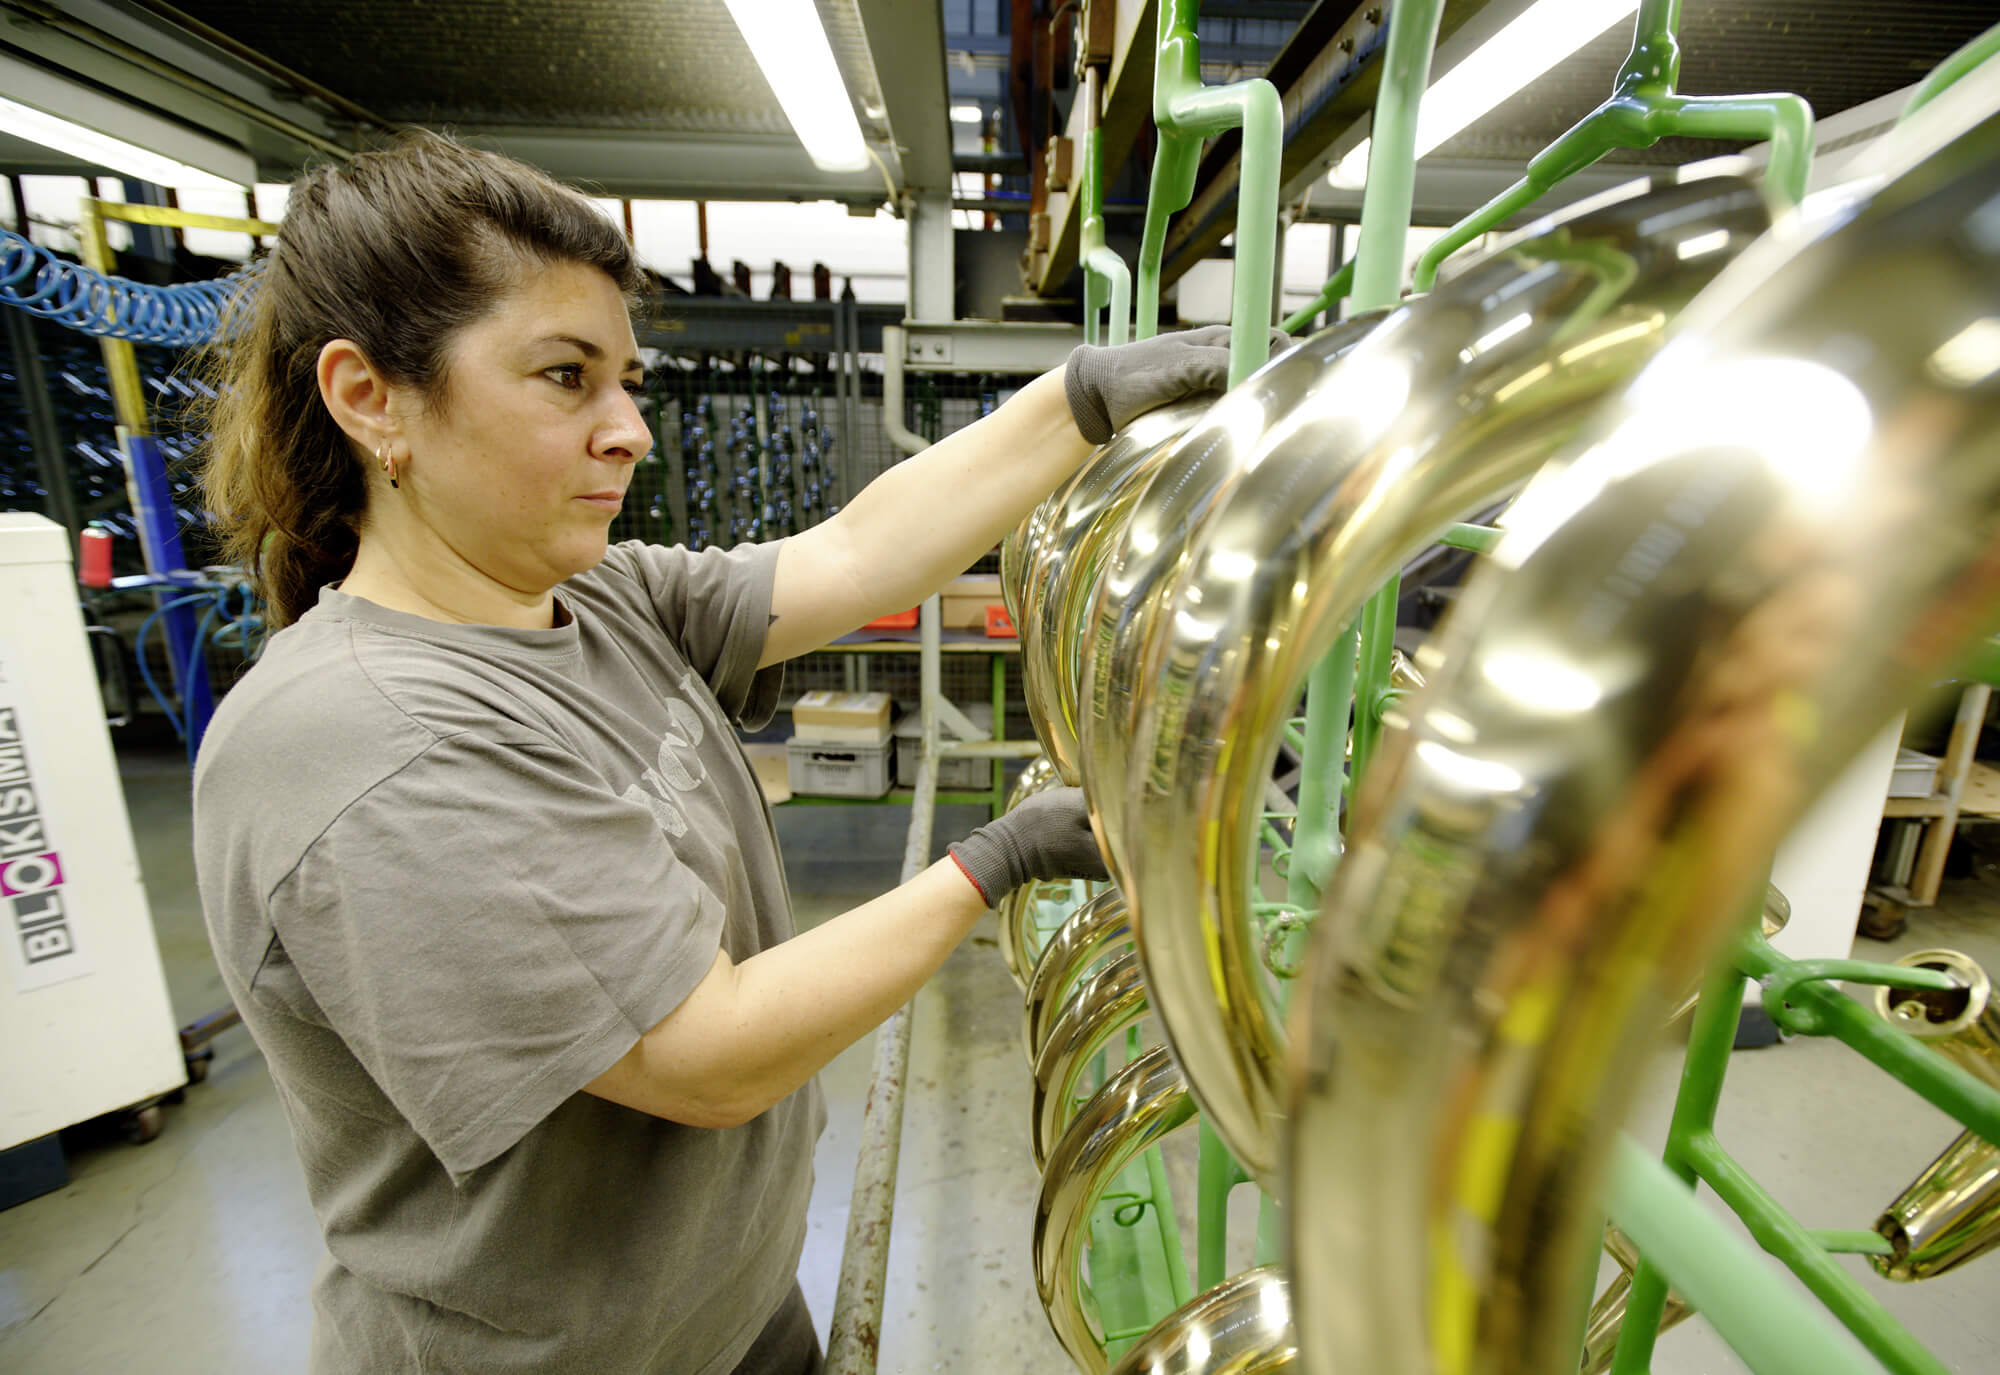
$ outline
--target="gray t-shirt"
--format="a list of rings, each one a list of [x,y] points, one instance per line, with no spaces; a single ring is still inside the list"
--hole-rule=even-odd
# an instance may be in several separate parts
[[[216,712],[194,775],[195,853],[207,920],[226,982],[272,1070],[330,1253],[315,1281],[314,1372],[729,1372],[789,1292],[801,1251],[823,1104],[816,1082],[739,1128],[713,1131],[665,1121],[579,1092],[687,997],[723,948],[739,963],[795,933],[771,816],[730,722],[760,725],[774,711],[782,670],[756,670],[766,633],[777,545],[702,552],[626,543],[556,592],[567,621],[545,631],[447,625],[387,610],[333,589],[281,634]]]

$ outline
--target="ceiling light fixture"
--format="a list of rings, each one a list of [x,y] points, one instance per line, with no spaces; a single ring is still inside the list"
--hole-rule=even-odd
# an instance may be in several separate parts
[[[951,107],[950,116],[952,121],[959,124],[976,125],[984,121],[984,112],[980,106],[971,104],[960,104]]]
[[[1415,146],[1416,158],[1425,156],[1639,8],[1638,0],[1538,0],[1431,84],[1420,103]],[[1363,186],[1372,139],[1364,138],[1329,171],[1328,181],[1332,186],[1352,189]]]
[[[815,165],[825,171],[854,171],[866,168],[870,157],[849,97],[813,0],[724,0],[730,12],[792,128]]]
[[[6,133],[133,179],[182,190],[202,189],[241,192],[247,183],[236,182],[51,113],[0,96],[0,126]]]

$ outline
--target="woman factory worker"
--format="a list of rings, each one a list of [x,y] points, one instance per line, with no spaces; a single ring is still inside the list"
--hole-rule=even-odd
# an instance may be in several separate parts
[[[643,376],[627,311],[641,281],[629,244],[585,198],[526,166],[428,134],[305,175],[220,362],[205,490],[233,557],[253,571],[280,631],[216,713],[194,775],[197,866],[209,929],[229,989],[272,1069],[329,1251],[314,1284],[313,1372],[795,1372],[816,1368],[819,1348],[796,1283],[822,1107],[815,1072],[910,998],[1003,893],[1030,878],[1104,875],[1076,792],[1051,793],[976,831],[909,883],[801,935],[795,932],[773,822],[733,729],[772,716],[785,660],[932,593],[987,551],[1119,425],[1149,407],[1223,384],[1227,359],[1218,330],[1079,352],[984,419],[887,471],[833,518],[796,537],[722,551],[607,543],[607,529],[651,436],[634,400]]]

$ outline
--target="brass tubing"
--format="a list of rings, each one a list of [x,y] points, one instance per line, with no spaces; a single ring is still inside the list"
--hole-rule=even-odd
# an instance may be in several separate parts
[[[1873,992],[1873,1004],[1878,1015],[1995,1088],[2000,1088],[2000,1009],[1994,1006],[1991,980],[1979,964],[1960,952],[1946,949],[1932,949],[1905,954],[1893,963],[1903,966],[1936,970],[1956,978],[1963,988],[1951,993],[1879,985]]]
[[[1282,394],[1269,391],[1278,367],[1309,373],[1339,357],[1368,335],[1385,315],[1375,311],[1321,331],[1230,391],[1160,457],[1105,561],[1093,602],[1072,633],[1082,642],[1083,664],[1079,688],[1082,765],[1090,802],[1102,839],[1115,850],[1121,838],[1129,744],[1143,686],[1139,678],[1146,643],[1157,627],[1152,605],[1157,590],[1171,583],[1190,533],[1202,522],[1247,460],[1257,420]]]
[[[1273,1264],[1247,1270],[1198,1295],[1166,1317],[1121,1356],[1111,1375],[1271,1375],[1296,1368],[1296,1344],[1292,1329],[1289,1284],[1282,1270]]]
[[[1037,1291],[1056,1335],[1078,1368],[1090,1375],[1102,1375],[1108,1368],[1104,1347],[1082,1307],[1079,1279],[1091,1214],[1111,1182],[1134,1157],[1195,1115],[1183,1077],[1165,1047],[1156,1047],[1118,1071],[1080,1111],[1050,1153],[1037,1203],[1032,1242]]]
[[[1041,903],[1048,900],[1060,900],[1071,892],[1071,883],[1065,881],[1035,881],[1023,884],[1008,893],[995,908],[999,945],[1004,963],[1019,988],[1025,989],[1039,958],[1033,939],[1037,926],[1036,916]]]
[[[1071,991],[1091,966],[1112,950],[1130,944],[1130,917],[1121,891],[1111,887],[1074,911],[1043,951],[1027,981],[1023,1014],[1023,1045],[1031,1068],[1035,1063],[1053,1025]]]
[[[1760,924],[1763,937],[1767,940],[1783,931],[1789,922],[1791,911],[1789,900],[1775,885],[1767,883]],[[1699,1002],[1701,976],[1698,974],[1684,997],[1667,1019],[1671,1027],[1692,1012]]]
[[[1932,1279],[2000,1245],[2000,1150],[1969,1129],[1954,1140],[1883,1212],[1874,1229],[1890,1243],[1891,1255],[1869,1257],[1877,1272],[1892,1280]],[[1946,973],[1962,986],[1951,993],[1878,985],[1873,994],[1876,1013],[1988,1084],[2000,1089],[2000,1010],[1993,1006],[1991,979],[1977,962],[1955,950],[1935,949],[1905,954],[1895,964]]]
[[[1512,1375],[1569,1368],[1585,1299],[1576,1282],[1600,1239],[1610,1144],[1669,1001],[1722,945],[1780,840],[1813,798],[1896,712],[2000,618],[2000,359],[1986,323],[2000,315],[2000,93],[1953,90],[1877,146],[1879,182],[1832,218],[1787,221],[1742,256],[1691,306],[1660,355],[1512,507],[1505,539],[1473,578],[1433,652],[1419,657],[1433,684],[1391,722],[1326,906],[1295,1010],[1289,1104],[1290,1257],[1305,1370]]]
[[[1016,779],[1006,798],[1005,809],[1012,810],[1028,797],[1057,785],[1053,765],[1045,756],[1030,761]]]
[[[1101,573],[1107,545],[1123,529],[1123,518],[1168,444],[1193,424],[1213,400],[1206,397],[1177,402],[1144,414],[1098,449],[1071,480],[1051,494],[1022,527],[1031,532],[1023,541],[1018,573],[1022,677],[1030,716],[1046,753],[1068,782],[1079,782],[1076,683],[1079,638],[1074,630],[1077,607],[1087,607]]]
[[[1025,935],[1022,929],[1030,914],[1025,910],[1040,885],[1031,883],[1023,885],[1004,897],[995,909],[998,928],[998,942],[1005,965],[1019,986],[1025,987],[1029,971],[1024,953]],[[1006,799],[1005,810],[1010,811],[1029,796],[1059,785],[1060,780],[1051,763],[1045,757],[1032,760],[1016,780]]]
[[[1602,1249],[1617,1262],[1619,1270],[1592,1304],[1587,1320],[1579,1375],[1602,1375],[1610,1369],[1624,1321],[1633,1279],[1640,1257],[1630,1240],[1615,1228],[1607,1228]],[[1658,1327],[1663,1332],[1685,1320],[1693,1311],[1684,1298],[1670,1290]]]
[[[1002,539],[999,552],[1000,580],[1003,600],[1011,622],[1018,628],[1025,617],[1023,596],[1024,590],[1025,566],[1029,550],[1040,537],[1041,528],[1045,521],[1044,502]]]
[[[1143,661],[1120,669],[1137,690],[1090,724],[1090,759],[1124,757],[1124,808],[1119,829],[1105,819],[1113,871],[1132,905],[1136,938],[1157,1013],[1206,1119],[1261,1185],[1277,1188],[1284,1038],[1249,918],[1263,790],[1285,726],[1311,671],[1382,584],[1456,522],[1504,500],[1577,430],[1592,407],[1654,354],[1677,312],[1769,223],[1760,194],[1741,179],[1717,178],[1649,189],[1643,184],[1538,224],[1429,295],[1398,309],[1330,367],[1310,339],[1218,402],[1180,447],[1226,432],[1240,471],[1181,545],[1156,554],[1166,571],[1141,612]],[[1356,723],[1373,723],[1378,703],[1361,701]],[[1093,775],[1095,805],[1111,792]]]
[[[1147,1010],[1147,993],[1134,952],[1126,951],[1078,987],[1064,1005],[1035,1059],[1031,1108],[1031,1145],[1034,1162],[1039,1169],[1048,1163],[1051,1150],[1070,1120],[1073,1105],[1087,1066],[1117,1033],[1138,1021]]]
[[[1874,1229],[1891,1244],[1890,1256],[1870,1255],[1871,1264],[1880,1275],[1905,1282],[1937,1277],[2000,1246],[2000,1149],[1968,1130],[1960,1134],[1882,1213]]]

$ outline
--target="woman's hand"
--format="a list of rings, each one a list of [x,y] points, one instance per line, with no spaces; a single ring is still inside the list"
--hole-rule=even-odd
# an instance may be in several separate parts
[[[1033,795],[999,818],[979,828],[949,848],[950,856],[990,906],[1016,888],[1031,881],[1072,878],[1106,880],[1109,876],[1092,828],[1082,788],[1064,787]]]
[[[1228,379],[1230,326],[1220,325],[1167,334],[1113,347],[1083,345],[1073,350],[1064,370],[1066,397],[1081,436],[1094,445],[1103,444],[1140,414],[1186,396],[1225,391]],[[1292,343],[1289,334],[1273,328],[1271,342],[1273,357]]]

